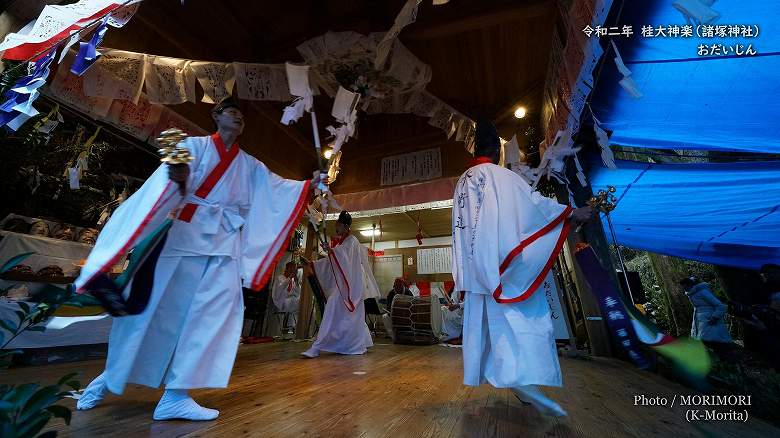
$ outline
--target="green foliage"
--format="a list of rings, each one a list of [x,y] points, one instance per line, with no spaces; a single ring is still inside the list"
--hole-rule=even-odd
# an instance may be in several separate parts
[[[668,301],[664,294],[662,287],[662,283],[657,277],[650,260],[648,253],[629,249],[629,251],[625,251],[623,256],[627,258],[626,266],[629,271],[634,271],[638,273],[649,304],[644,306],[651,320],[663,330],[667,332],[673,332],[674,325]]]
[[[36,436],[52,418],[62,418],[68,425],[72,416],[69,408],[56,404],[70,393],[62,390],[63,385],[78,391],[80,385],[73,373],[62,377],[56,385],[42,386],[32,383],[13,385],[0,385],[0,436],[11,438],[23,438]],[[15,312],[17,320],[0,320],[0,333],[3,344],[0,348],[0,367],[4,368],[10,365],[10,359],[21,350],[3,350],[14,338],[26,330],[35,331],[44,331],[45,327],[37,324],[49,317],[63,304],[67,304],[76,299],[74,288],[70,287],[58,294],[50,294],[51,300],[32,306],[24,302],[17,303],[21,309]],[[48,432],[41,436],[55,436],[57,432]]]
[[[4,176],[0,181],[0,217],[9,211],[4,211],[3,206],[13,206],[14,212],[38,217],[54,217],[71,224],[92,227],[95,223],[102,208],[95,208],[113,201],[112,190],[115,184],[108,172],[103,170],[103,158],[116,148],[110,144],[98,139],[89,145],[87,129],[78,124],[62,123],[49,135],[43,135],[37,130],[36,123],[28,122],[15,133],[9,133],[0,152],[0,172]],[[69,190],[66,167],[73,167],[80,154],[86,154],[88,168],[81,178],[79,190]]]
[[[21,65],[23,63],[19,61],[13,61],[3,60],[3,71],[0,75],[0,97],[7,91],[20,79],[28,73],[28,69]]]
[[[770,365],[747,350],[738,348],[721,358],[717,355],[711,355],[714,359],[712,371],[710,377],[716,387],[716,394],[751,394],[752,402],[749,408],[751,414],[767,420],[776,425],[780,425],[780,384],[780,374],[773,370]]]
[[[682,297],[683,303],[670,301],[669,295],[679,295],[683,292],[676,286],[679,279],[692,275],[709,284],[716,296],[725,299],[725,292],[714,266],[695,261],[674,258],[674,272],[657,272],[650,257],[650,253],[621,246],[620,248],[628,270],[638,272],[649,303],[646,307],[652,320],[663,329],[671,334],[675,334],[675,322],[672,312],[676,312],[686,314],[690,313],[688,308],[680,307],[687,302],[687,298]],[[690,321],[686,320],[677,321],[678,327],[683,333],[687,331]],[[617,253],[614,245],[610,247],[614,260],[617,260]],[[660,275],[672,276],[671,281],[665,281]],[[666,290],[673,286],[675,290]]]
[[[0,275],[8,271],[34,253],[32,252],[28,252],[26,253],[18,254],[10,259],[0,267]]]
[[[14,338],[26,330],[33,331],[45,331],[45,326],[37,325],[48,318],[61,306],[66,304],[71,305],[80,306],[79,298],[74,292],[72,285],[65,289],[57,288],[57,293],[50,293],[45,295],[46,299],[42,302],[32,305],[25,302],[19,302],[17,303],[21,310],[16,310],[16,321],[12,320],[0,320],[0,339],[3,343],[0,350],[4,349]],[[9,365],[6,363],[0,362],[0,367]]]
[[[9,438],[20,438],[35,437],[52,418],[62,418],[66,424],[70,424],[71,414],[69,409],[63,406],[55,404],[64,398],[70,392],[62,390],[62,386],[66,385],[74,390],[78,390],[80,386],[78,382],[74,380],[75,374],[70,374],[62,379],[55,385],[42,386],[32,383],[17,385],[0,385],[0,435]],[[53,436],[51,432],[47,432],[47,436]]]

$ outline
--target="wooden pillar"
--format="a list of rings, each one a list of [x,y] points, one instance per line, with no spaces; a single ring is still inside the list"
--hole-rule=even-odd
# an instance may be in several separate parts
[[[300,340],[308,338],[312,321],[313,298],[313,293],[308,281],[304,278],[301,285],[301,291],[298,316],[295,333],[295,339]],[[312,255],[316,248],[317,243],[314,230],[307,221],[308,228],[307,228],[305,248],[304,253],[307,259],[312,260]]]
[[[671,316],[676,327],[676,336],[685,335],[689,335],[692,320],[693,308],[684,292],[677,282],[681,279],[692,274],[688,271],[683,261],[673,257],[650,253],[649,256],[653,268],[658,279],[660,280],[662,289],[670,303]]]
[[[592,355],[597,356],[612,356],[612,351],[610,338],[596,297],[590,288],[578,264],[574,262],[575,278],[575,284],[585,318],[585,324]],[[616,281],[615,272],[601,221],[597,219],[584,226],[580,233],[572,233],[568,238],[567,249],[570,259],[574,261],[574,252],[577,243],[587,243],[592,247],[604,268],[611,273],[611,277]],[[570,182],[569,187],[573,195],[576,206],[585,206],[587,202],[593,195],[590,185],[582,187],[577,179],[575,165],[571,159],[567,162],[567,176]],[[568,204],[569,195],[565,187],[558,186],[556,192],[559,202]]]
[[[589,342],[591,353],[595,356],[611,356],[612,352],[610,340],[606,325],[597,300],[595,295],[587,282],[578,264],[575,262],[573,267],[576,274],[574,277],[576,288],[585,318],[584,322]],[[571,235],[568,239],[568,244],[565,250],[570,252],[570,259],[575,260],[574,252],[577,243],[584,242],[591,243],[591,240],[585,239],[578,235]],[[594,250],[605,268],[613,271],[611,260],[607,259],[605,264],[604,259],[594,245]],[[600,221],[599,223],[586,226],[585,228],[590,227],[600,226]]]

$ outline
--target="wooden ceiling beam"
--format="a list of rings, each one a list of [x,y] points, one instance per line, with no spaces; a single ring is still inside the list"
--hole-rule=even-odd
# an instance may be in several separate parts
[[[501,10],[494,10],[484,13],[477,13],[455,19],[441,19],[434,23],[428,20],[420,20],[401,33],[401,38],[404,42],[446,37],[474,30],[481,29],[511,22],[532,19],[552,12],[556,3],[552,0],[539,0],[531,2],[512,2],[512,6]]]
[[[345,155],[341,162],[350,161],[350,158],[369,159],[377,159],[392,155],[396,155],[418,150],[440,146],[452,142],[447,139],[442,131],[438,130],[438,132],[431,132],[417,135],[400,140],[370,145],[359,145],[355,147],[360,147],[360,155],[355,157],[350,154],[351,145],[349,142],[345,144],[345,148],[350,148],[345,151]]]
[[[509,119],[514,117],[514,112],[517,106],[521,103],[526,106],[529,115],[532,113],[537,113],[541,112],[541,108],[531,108],[527,103],[533,95],[534,93],[538,93],[545,83],[545,78],[541,77],[535,81],[521,93],[518,97],[513,99],[495,114],[493,118],[495,124],[500,124]]]
[[[316,154],[313,142],[307,139],[298,131],[294,127],[283,125],[280,121],[281,115],[261,101],[249,101],[250,107],[261,115],[265,119],[280,129],[297,145],[310,157],[316,158]],[[300,122],[300,123],[304,123],[311,117],[305,113]]]
[[[282,125],[280,122],[281,114],[268,107],[267,103],[256,101],[248,101],[250,110],[259,114],[271,124],[279,128],[283,132],[308,156],[316,158],[316,154],[313,147],[313,143],[305,138],[302,134],[293,127]],[[194,40],[190,33],[185,32],[174,35],[168,28],[160,25],[158,17],[154,15],[151,16],[140,14],[134,20],[139,22],[158,33],[177,49],[181,51],[181,57],[192,57],[193,55],[190,49]],[[274,160],[284,168],[290,172],[289,167]],[[209,47],[209,51],[215,51]]]

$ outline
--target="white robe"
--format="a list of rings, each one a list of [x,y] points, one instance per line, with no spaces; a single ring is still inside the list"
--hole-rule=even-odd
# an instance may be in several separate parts
[[[524,385],[540,385],[561,386],[561,378],[549,310],[544,295],[535,293],[552,266],[568,232],[570,209],[533,191],[521,177],[502,167],[487,163],[469,168],[458,180],[453,201],[453,252],[452,267],[456,291],[466,290],[463,336],[464,384],[475,386],[486,382],[498,387],[514,387]]]
[[[446,341],[460,337],[463,330],[463,303],[460,299],[460,293],[454,290],[450,295],[450,299],[453,304],[457,304],[458,308],[454,310],[450,310],[448,306],[444,305],[441,306],[442,336],[442,340]]]
[[[172,213],[176,216],[156,266],[150,301],[143,314],[114,318],[106,367],[107,385],[111,392],[122,394],[127,383],[137,383],[156,388],[163,384],[172,389],[227,387],[240,336],[243,311],[242,285],[259,291],[267,281],[305,207],[309,183],[283,179],[272,173],[261,163],[233,145],[228,151],[217,136],[187,138],[184,144],[195,157],[184,199],[179,195],[178,187],[168,179],[166,165],[161,166],[136,193],[118,208],[101,233],[75,284],[80,290],[97,274],[108,271],[121,256],[160,224]],[[208,180],[212,182],[212,188],[203,192]]]
[[[367,249],[351,234],[340,244],[332,248],[332,252],[329,256],[314,262],[315,274],[327,297],[327,302],[317,338],[311,349],[344,354],[362,354],[373,345],[370,333],[365,321],[365,309],[363,300],[367,298],[379,298],[379,291],[368,260]]]
[[[298,311],[301,289],[300,281],[297,276],[289,278],[282,274],[277,277],[272,293],[273,303],[280,312],[289,313],[297,313]]]

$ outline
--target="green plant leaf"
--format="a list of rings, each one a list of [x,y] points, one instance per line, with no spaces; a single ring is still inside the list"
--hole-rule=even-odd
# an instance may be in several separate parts
[[[58,384],[60,386],[64,384],[68,381],[72,379],[74,377],[78,375],[78,373],[73,372],[75,373],[70,373],[66,375],[59,379]]]
[[[16,437],[19,438],[31,438],[35,437],[51,418],[52,414],[47,411],[40,411],[38,414],[27,422],[18,426]]]
[[[64,406],[58,405],[52,405],[46,409],[51,413],[57,418],[61,418],[65,421],[66,425],[69,425],[71,420],[71,411]]]
[[[37,437],[38,438],[53,438],[57,436],[57,431],[52,430],[50,431],[45,432]]]
[[[15,256],[6,262],[0,269],[0,275],[8,271],[34,253],[32,251],[27,253],[23,253]]]
[[[1,351],[0,352],[0,357],[10,356],[22,353],[24,351],[20,350],[3,350]],[[1,393],[1,389],[0,391]]]
[[[0,327],[10,333],[15,333],[16,329],[13,323],[8,320],[0,320]]]
[[[0,422],[0,436],[6,437],[15,437],[16,435],[16,430],[15,426],[12,422],[8,421],[9,422]]]
[[[41,411],[60,400],[59,394],[59,386],[52,385],[41,388],[34,394],[32,396],[22,408],[19,418],[20,422],[24,423],[35,416]]]
[[[76,380],[71,380],[67,382],[66,381],[66,385],[73,389],[77,391],[81,389],[80,382]]]
[[[20,308],[26,313],[29,313],[30,311],[30,307],[27,303],[22,301],[18,301],[17,303]]]
[[[14,409],[15,405],[7,401],[4,401],[0,400],[0,411],[7,412],[5,411],[10,411]]]
[[[16,310],[15,313],[19,321],[20,326],[23,322],[24,322],[28,315],[24,312],[20,310]]]
[[[2,400],[8,401],[15,404],[20,407],[24,405],[29,399],[37,390],[39,386],[38,384],[29,383],[15,387],[4,396]]]
[[[43,325],[37,325],[28,328],[27,331],[38,332],[42,332],[46,330],[46,327]]]

